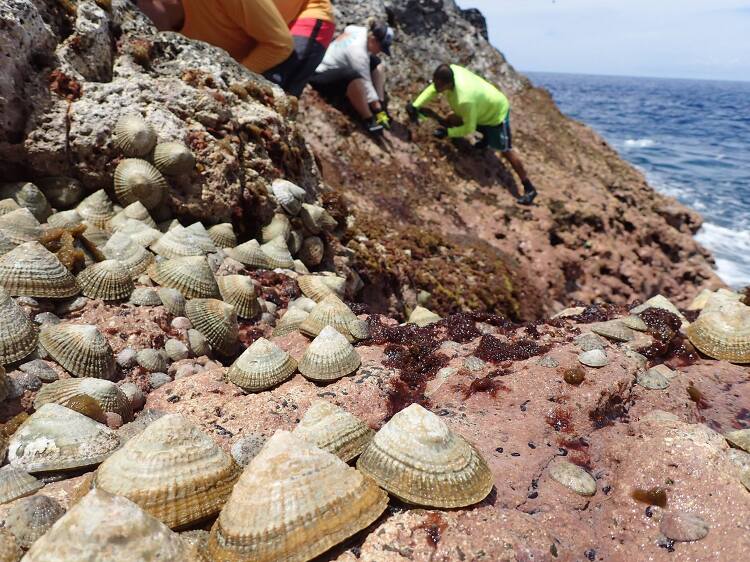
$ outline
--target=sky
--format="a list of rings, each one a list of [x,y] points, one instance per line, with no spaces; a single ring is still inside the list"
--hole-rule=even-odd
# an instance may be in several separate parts
[[[478,7],[487,18],[490,40],[518,70],[637,76],[738,80],[750,81],[750,0],[456,0],[462,8]]]

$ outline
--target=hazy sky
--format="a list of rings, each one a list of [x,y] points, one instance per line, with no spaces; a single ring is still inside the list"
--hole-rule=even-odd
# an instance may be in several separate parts
[[[460,7],[478,7],[487,17],[491,43],[505,53],[512,65],[524,71],[549,71],[642,76],[728,79],[733,80],[750,80],[750,0],[457,0]]]

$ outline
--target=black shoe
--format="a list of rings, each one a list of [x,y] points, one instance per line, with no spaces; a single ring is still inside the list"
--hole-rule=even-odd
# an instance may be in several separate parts
[[[368,133],[374,136],[378,137],[384,135],[384,127],[376,121],[374,116],[369,119],[365,119],[365,127]]]
[[[517,203],[524,205],[531,205],[536,197],[537,193],[535,189],[533,189],[525,193],[524,195],[517,198]]]

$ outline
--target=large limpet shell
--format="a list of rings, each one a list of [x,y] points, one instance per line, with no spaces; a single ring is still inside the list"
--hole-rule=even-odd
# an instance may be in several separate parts
[[[186,314],[195,329],[205,336],[213,350],[225,355],[231,354],[238,340],[238,328],[236,312],[233,306],[229,304],[216,299],[195,298],[186,302]]]
[[[357,339],[363,339],[364,334],[357,331],[357,337],[353,334],[350,327],[353,323],[358,325],[359,321],[349,307],[335,295],[332,294],[327,296],[321,301],[316,306],[299,326],[299,331],[304,334],[313,337],[317,336],[325,326],[331,326],[346,337],[350,341]]]
[[[291,232],[292,228],[289,218],[285,214],[279,213],[275,213],[270,223],[262,228],[262,234],[261,238],[263,242],[268,242],[277,237],[281,237],[282,239],[286,240]]]
[[[318,234],[322,231],[327,230],[333,230],[337,225],[336,220],[322,207],[316,205],[306,204],[303,203],[301,209],[300,216],[305,227],[313,234]]]
[[[7,293],[4,289],[0,288],[0,365],[7,365],[20,360],[28,356],[36,349],[38,337],[35,324],[28,318],[24,312]]]
[[[232,225],[231,223],[220,223],[209,228],[208,233],[217,248],[233,248],[237,246],[238,241]]]
[[[78,274],[76,279],[82,293],[89,298],[108,300],[119,300],[128,298],[134,289],[134,284],[128,269],[117,260],[106,260],[87,267]]]
[[[103,248],[103,252],[108,259],[115,259],[124,265],[130,272],[132,278],[135,279],[145,271],[154,260],[154,255],[143,247],[135,242],[126,234],[115,232],[109,239]]]
[[[114,140],[115,146],[121,150],[125,156],[144,156],[151,152],[157,141],[157,135],[153,127],[146,122],[140,115],[134,114],[128,114],[120,117],[116,123],[114,131],[116,136]]]
[[[115,232],[127,235],[135,243],[145,248],[157,242],[163,235],[159,230],[150,227],[144,223],[133,219],[128,219],[114,228]]]
[[[111,380],[114,376],[115,370],[114,354],[107,340],[95,326],[84,324],[56,324],[46,323],[41,326],[39,340],[42,345],[51,357],[74,376],[79,377],[91,377]]]
[[[162,173],[147,161],[133,158],[121,160],[114,172],[114,182],[115,194],[122,205],[129,205],[139,200],[148,210],[154,209],[161,203],[169,187]]]
[[[261,337],[250,345],[231,366],[227,374],[227,379],[247,392],[257,392],[271,388],[285,381],[296,371],[297,363],[289,354],[273,343]]]
[[[371,440],[375,433],[368,425],[347,411],[325,400],[316,400],[310,406],[301,420],[293,431],[294,435],[335,455],[345,462],[352,460],[362,452]]]
[[[303,294],[317,302],[321,301],[327,296],[333,294],[340,298],[344,297],[346,283],[346,279],[335,276],[311,275],[304,275],[297,278],[298,285]]]
[[[191,233],[199,247],[206,253],[213,253],[217,252],[217,249],[204,225],[200,222],[196,222],[185,228],[190,233]]]
[[[5,526],[14,534],[17,544],[25,549],[29,548],[35,541],[47,532],[50,528],[65,512],[62,506],[55,499],[42,495],[38,495],[29,498],[25,498],[15,503],[9,510],[5,520]]]
[[[687,329],[688,336],[692,344],[703,353],[715,359],[724,360],[739,364],[750,363],[750,308],[738,302],[731,308],[725,307],[720,310],[702,312],[700,316]]]
[[[161,287],[156,291],[163,305],[169,313],[175,316],[184,316],[185,314],[186,299],[178,290],[165,287]]]
[[[287,431],[277,431],[244,470],[223,510],[212,528],[208,546],[208,560],[257,561],[284,560],[290,562],[300,562],[314,558],[350,536],[365,528],[378,518],[387,505],[387,496],[373,481],[347,465],[337,457],[297,438]]]
[[[156,229],[157,227],[156,223],[149,213],[147,208],[139,201],[135,201],[116,214],[110,221],[110,227],[114,229],[120,225],[131,219],[136,220],[152,228]]]
[[[72,210],[61,211],[49,216],[47,220],[48,225],[54,228],[72,228],[82,223],[83,219],[76,209],[70,209]]]
[[[272,332],[272,337],[280,337],[298,330],[299,326],[307,317],[309,313],[301,308],[289,308],[277,323]]]
[[[19,206],[28,209],[38,221],[44,222],[51,213],[51,208],[49,202],[43,192],[34,184],[30,182],[19,182],[0,186],[0,200],[10,196],[16,201]]]
[[[481,501],[489,494],[493,486],[492,475],[485,461],[476,448],[450,429],[439,417],[417,404],[413,404],[396,414],[378,431],[357,462],[357,469],[374,478],[379,485],[395,496],[409,503],[426,506],[445,508],[464,507]]]
[[[88,377],[57,380],[43,386],[36,395],[34,402],[34,408],[38,410],[45,404],[50,403],[62,404],[71,398],[80,394],[88,395],[96,401],[104,412],[112,412],[121,416],[126,423],[132,419],[132,411],[131,402],[115,383],[101,379]]]
[[[580,363],[593,368],[598,368],[606,366],[609,361],[605,350],[597,348],[580,353],[578,357]]]
[[[115,213],[113,204],[104,190],[98,190],[81,201],[76,209],[80,216],[87,222],[102,229],[107,230],[110,220],[114,217]]]
[[[176,258],[188,256],[201,256],[207,253],[200,247],[196,236],[184,227],[179,226],[162,235],[158,240],[151,245],[151,250],[160,255],[166,258]]]
[[[104,425],[96,422],[85,416],[58,404],[49,403],[44,405],[27,419],[18,429],[11,438],[8,450],[8,461],[14,466],[20,467],[32,473],[73,469],[99,464],[119,447],[119,440],[115,433]]]
[[[181,258],[170,259],[151,265],[148,269],[148,275],[158,284],[165,287],[177,289],[187,298],[216,298],[220,296],[217,284],[212,271],[205,256],[190,256]]]
[[[270,261],[267,255],[261,250],[260,245],[256,240],[252,239],[247,242],[226,250],[227,255],[245,265],[257,269],[271,269]]]
[[[426,308],[418,305],[411,313],[408,319],[408,323],[416,324],[417,326],[422,327],[438,322],[442,319],[440,316]]]
[[[156,289],[152,287],[138,287],[133,290],[128,302],[136,306],[160,306],[163,304]]]
[[[632,330],[625,325],[621,320],[612,320],[611,321],[601,322],[589,325],[589,329],[596,334],[617,342],[627,342],[632,341],[635,337]]]
[[[589,496],[594,495],[597,489],[596,480],[587,472],[582,468],[572,463],[565,461],[558,461],[549,468],[549,474],[555,480],[572,491],[580,495]]]
[[[209,437],[181,416],[174,414],[167,414],[147,426],[141,433],[130,440],[99,467],[94,480],[94,487],[128,498],[150,514],[172,528],[179,528],[202,520],[218,512],[226,501],[240,470],[231,458]]]
[[[23,470],[13,465],[5,465],[0,470],[0,505],[34,493],[41,488],[44,484]]]
[[[228,275],[217,277],[216,279],[222,299],[226,302],[234,307],[237,314],[240,318],[251,319],[257,317],[261,312],[255,287],[251,278],[243,275]]]
[[[74,296],[80,292],[74,276],[65,267],[57,257],[37,242],[28,242],[18,246],[0,258],[0,285],[12,296],[27,296],[39,298],[66,298]]]
[[[189,547],[179,536],[126,498],[110,494],[103,490],[96,489],[91,491],[58,520],[46,534],[36,541],[26,555],[25,560],[31,562],[117,561],[122,562],[164,561],[185,561],[192,560]]]
[[[680,511],[671,511],[663,514],[659,525],[659,529],[664,536],[674,541],[683,542],[689,542],[701,540],[709,534],[710,527],[706,521],[697,515],[691,513]]]
[[[353,373],[361,365],[361,359],[356,351],[345,337],[334,328],[330,326],[325,326],[307,348],[299,364],[299,370],[306,378],[316,381],[331,381]]]
[[[23,207],[0,216],[0,230],[9,240],[15,244],[21,244],[39,239],[42,233],[41,224],[28,209]]]
[[[268,242],[260,245],[260,249],[267,257],[269,266],[272,268],[282,268],[289,269],[294,267],[294,261],[286,242],[284,238],[280,237],[276,237]]]
[[[154,149],[153,158],[153,162],[156,168],[166,175],[177,175],[186,174],[192,171],[195,166],[195,157],[189,148],[183,144],[178,142],[158,143]]]
[[[306,191],[300,187],[287,180],[277,179],[272,182],[272,189],[273,197],[282,208],[291,215],[297,215],[300,211],[306,196]]]

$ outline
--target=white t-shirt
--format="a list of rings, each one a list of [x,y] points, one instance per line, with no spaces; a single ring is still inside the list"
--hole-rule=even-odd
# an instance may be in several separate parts
[[[370,54],[367,47],[368,30],[366,27],[349,25],[345,29],[328,48],[323,60],[317,68],[315,72],[320,73],[330,70],[339,69],[348,69],[354,71],[365,81],[365,85],[368,103],[377,102],[379,98],[372,81],[370,66]]]

